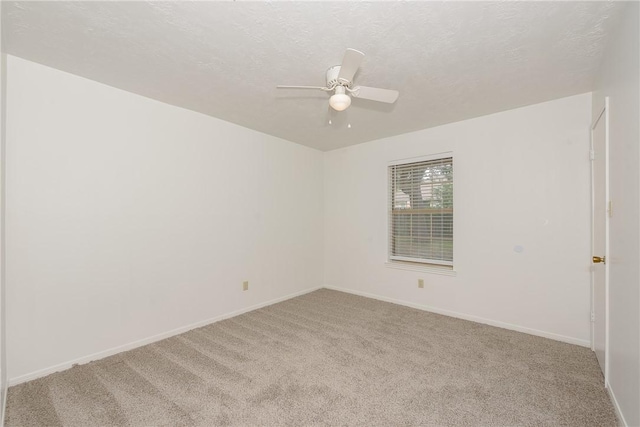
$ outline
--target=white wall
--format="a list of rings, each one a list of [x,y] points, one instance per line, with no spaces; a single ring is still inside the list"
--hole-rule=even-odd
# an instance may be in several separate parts
[[[6,348],[6,321],[5,317],[6,313],[5,282],[5,175],[6,120],[6,60],[7,56],[4,52],[4,39],[2,35],[2,3],[0,0],[0,426],[4,425],[4,421],[5,401],[7,389]]]
[[[322,285],[323,205],[322,152],[183,109],[161,103],[15,57],[8,56],[7,163],[7,334],[9,379],[13,383],[46,373],[53,367],[67,367],[71,361],[146,338]],[[242,292],[242,280],[250,280],[250,291]]]
[[[590,345],[590,209],[589,134],[591,111],[591,94],[584,94],[332,151],[325,153],[325,285],[345,290],[382,297],[442,312],[584,345]],[[394,269],[387,266],[387,168],[388,162],[447,151],[454,152],[454,252],[455,276]],[[425,278],[425,289],[417,289],[417,278]],[[525,249],[521,254],[513,250],[518,244]]]
[[[640,204],[640,89],[639,85],[640,73],[640,5],[636,2],[627,4],[627,9],[615,35],[608,46],[593,98],[593,113],[598,115],[604,104],[604,96],[610,96],[610,191],[614,214],[610,220],[610,280],[609,379],[610,389],[627,424],[631,426],[640,426]]]

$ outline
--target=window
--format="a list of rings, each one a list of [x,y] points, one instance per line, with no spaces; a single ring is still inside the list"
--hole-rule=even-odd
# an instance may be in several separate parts
[[[390,225],[390,248],[389,257],[391,261],[401,261],[453,266],[453,156],[450,156],[408,163],[394,164],[389,167]]]

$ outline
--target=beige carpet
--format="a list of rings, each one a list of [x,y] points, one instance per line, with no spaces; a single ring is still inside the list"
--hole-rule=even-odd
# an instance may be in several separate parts
[[[456,425],[479,426],[613,426],[617,423],[593,352],[584,348],[329,290],[321,290],[111,357],[9,388],[6,426],[235,426],[320,425],[345,426]]]

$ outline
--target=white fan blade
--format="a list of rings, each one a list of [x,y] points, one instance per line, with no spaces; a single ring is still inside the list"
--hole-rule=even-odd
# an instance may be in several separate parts
[[[360,66],[365,55],[361,52],[353,49],[347,49],[343,58],[343,59],[338,77],[338,82],[352,82],[354,76]]]
[[[282,89],[316,89],[326,91],[330,89],[324,87],[306,86],[294,86],[278,85],[277,88]]]
[[[357,86],[351,91],[351,95],[357,98],[371,100],[381,102],[390,103],[394,103],[397,99],[399,95],[399,91],[385,89],[362,86]]]

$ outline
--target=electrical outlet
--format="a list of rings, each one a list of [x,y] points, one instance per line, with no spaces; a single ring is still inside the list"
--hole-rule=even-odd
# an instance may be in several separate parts
[[[422,279],[418,279],[418,288],[424,288],[424,280]]]
[[[243,284],[243,291],[247,291],[249,288],[249,283],[248,281],[244,281]]]

